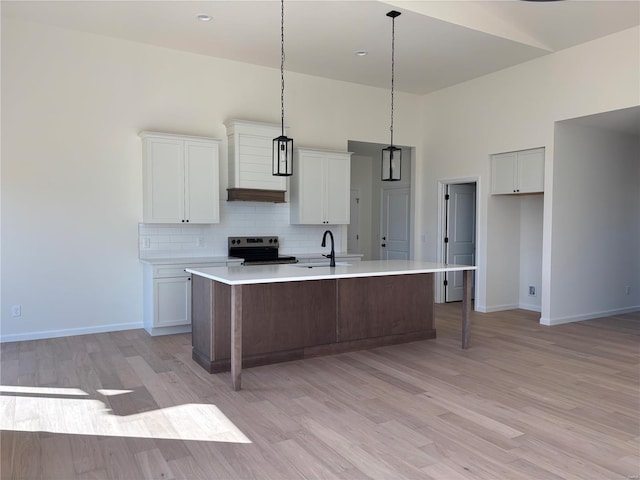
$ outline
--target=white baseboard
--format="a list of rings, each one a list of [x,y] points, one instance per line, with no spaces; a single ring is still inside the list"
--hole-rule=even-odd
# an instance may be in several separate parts
[[[142,322],[129,323],[104,325],[90,327],[69,329],[43,331],[18,334],[0,335],[0,343],[34,340],[52,338],[71,336],[127,330],[144,328]]]
[[[520,309],[537,312],[541,313],[541,306],[539,305],[528,304],[524,304],[520,303],[518,307]]]
[[[540,323],[543,325],[551,326],[587,320],[611,316],[636,312],[640,311],[640,305],[636,306],[624,308],[578,315],[563,317],[548,319],[550,318],[541,318]]]
[[[517,309],[520,308],[519,304],[507,304],[505,305],[486,306],[485,305],[484,310],[479,310],[477,311],[482,311],[484,313],[490,313],[500,311]]]

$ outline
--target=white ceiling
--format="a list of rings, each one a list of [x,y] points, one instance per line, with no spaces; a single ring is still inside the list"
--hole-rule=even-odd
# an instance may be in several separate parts
[[[346,1],[286,0],[285,5],[285,24],[286,70],[383,88],[390,88],[391,19],[385,14],[393,8],[403,13],[396,20],[396,90],[423,94],[471,79],[640,24],[640,0],[563,1],[551,2],[460,0],[436,1]],[[2,16],[35,22],[276,68],[280,67],[280,1],[193,1],[1,1]],[[214,19],[208,23],[198,22],[195,17],[202,13],[210,14]],[[367,50],[370,54],[361,58],[353,55],[356,50]]]
[[[573,0],[563,1],[473,0],[422,1],[324,0],[285,0],[285,70],[383,88],[390,88],[391,52],[391,20],[385,14],[394,8],[403,14],[396,19],[396,45],[395,86],[397,90],[418,94],[424,94],[459,83],[610,34],[640,25],[640,0]],[[275,68],[280,68],[280,2],[276,0],[152,1],[117,0],[113,1],[88,0],[62,1],[0,0],[1,16],[50,25]],[[639,108],[580,118],[580,123],[638,135],[640,131]],[[196,21],[196,14],[210,14],[214,19],[206,23]],[[363,58],[353,55],[359,49],[370,53]]]

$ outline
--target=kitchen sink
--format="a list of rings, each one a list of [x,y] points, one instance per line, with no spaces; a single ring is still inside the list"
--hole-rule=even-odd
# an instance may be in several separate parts
[[[326,262],[322,262],[300,263],[296,264],[293,266],[300,268],[309,268],[326,267],[330,267],[330,265],[328,261]],[[336,262],[336,267],[341,266],[351,266],[351,264],[350,263],[342,262]]]

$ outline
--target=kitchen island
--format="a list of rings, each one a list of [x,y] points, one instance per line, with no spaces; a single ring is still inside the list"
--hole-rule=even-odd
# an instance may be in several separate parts
[[[192,329],[193,359],[210,373],[231,370],[233,390],[241,389],[241,366],[253,366],[398,343],[435,338],[434,315],[434,275],[438,272],[463,271],[464,293],[462,315],[462,348],[468,348],[468,329],[471,299],[471,273],[477,267],[401,260],[365,261],[334,266],[305,264],[268,265],[246,267],[236,266],[186,269],[193,275],[192,296]]]

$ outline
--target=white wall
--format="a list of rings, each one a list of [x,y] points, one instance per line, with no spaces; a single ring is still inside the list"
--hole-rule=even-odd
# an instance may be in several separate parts
[[[2,18],[2,105],[2,265],[1,332],[3,341],[142,326],[142,283],[138,252],[138,225],[142,216],[142,173],[139,131],[146,130],[207,136],[222,139],[221,158],[226,158],[226,132],[224,121],[233,118],[276,123],[280,113],[279,72],[276,70]],[[287,72],[286,122],[296,145],[346,151],[349,138],[372,142],[385,142],[388,135],[388,91]],[[400,93],[396,97],[397,141],[413,145],[420,143],[418,97]],[[227,163],[221,160],[221,196],[226,194]],[[22,304],[22,317],[11,318],[11,305]]]
[[[520,221],[520,242],[519,303],[519,308],[541,312],[541,301],[540,290],[542,278],[543,216],[544,197],[541,193],[531,195],[518,196],[520,207],[519,217]],[[536,292],[534,296],[529,295],[529,286],[533,286]]]
[[[636,27],[446,89],[425,96],[422,101],[423,155],[418,164],[420,191],[417,235],[424,235],[427,241],[423,248],[425,260],[438,260],[441,247],[437,237],[438,221],[438,181],[455,178],[478,177],[478,198],[479,204],[477,258],[476,310],[485,311],[500,308],[519,298],[510,291],[512,280],[519,284],[518,260],[514,261],[516,245],[505,247],[505,235],[519,231],[519,224],[513,225],[512,206],[490,194],[490,154],[546,146],[542,282],[541,288],[542,316],[548,318],[550,313],[552,217],[556,204],[553,196],[554,146],[554,121],[640,105],[640,28]]]
[[[487,246],[487,263],[486,267],[487,277],[491,279],[491,284],[486,287],[491,295],[490,302],[485,308],[487,312],[519,308],[520,272],[520,252],[521,240],[520,199],[509,195],[499,195],[488,197],[488,216],[487,221],[501,230],[501,234],[494,236]],[[475,301],[480,304],[480,299]],[[480,229],[480,222],[477,223]]]
[[[531,194],[529,195],[496,195],[489,198],[490,216],[498,216],[503,223],[503,234],[492,242],[489,248],[490,255],[499,256],[502,262],[509,264],[511,268],[503,270],[502,274],[497,276],[499,283],[491,286],[495,291],[494,302],[486,311],[495,311],[519,308],[536,311],[541,311],[541,298],[540,291],[542,272],[543,205],[543,194]],[[528,296],[529,285],[536,287],[536,296]],[[492,274],[492,265],[488,264],[488,273]]]
[[[542,322],[546,324],[557,324],[640,309],[640,194],[640,138],[595,128],[576,125],[571,122],[561,122],[556,125],[555,140],[553,238],[551,255],[552,261],[551,309],[549,317],[543,317]],[[626,294],[626,286],[631,287],[631,294]]]
[[[3,340],[141,326],[142,310],[141,268],[138,262],[138,226],[142,211],[139,130],[151,130],[225,138],[224,120],[236,118],[274,123],[279,120],[279,73],[275,70],[2,18],[1,92],[2,98],[1,285],[0,328]],[[397,93],[395,109],[395,139],[398,144],[415,146],[415,239],[425,238],[415,258],[437,259],[438,180],[478,176],[479,212],[477,307],[480,311],[501,302],[501,289],[510,273],[509,257],[495,245],[509,226],[489,192],[489,157],[490,153],[547,146],[546,171],[553,172],[553,125],[555,121],[638,105],[640,76],[640,28],[634,28],[423,97]],[[297,145],[346,151],[348,139],[374,143],[387,143],[388,90],[287,73],[286,123]],[[553,178],[551,174],[545,178],[542,301],[543,318],[550,316]],[[22,304],[22,317],[11,318],[10,306]],[[221,192],[226,188],[227,167],[222,161]],[[226,146],[223,142],[221,156],[226,159]]]

